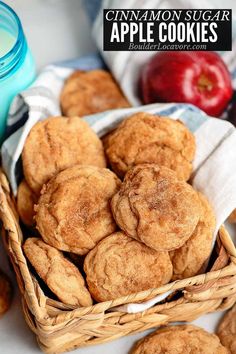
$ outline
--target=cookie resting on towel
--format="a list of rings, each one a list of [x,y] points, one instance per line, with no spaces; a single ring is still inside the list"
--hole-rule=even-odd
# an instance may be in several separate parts
[[[195,140],[194,136],[182,122],[171,119],[172,118],[158,116],[147,113],[134,113],[131,117],[127,118],[112,132],[105,137],[103,141],[106,154],[112,168],[118,176],[123,177],[129,168],[142,163],[153,163],[170,168],[175,171],[179,179],[184,180],[188,180],[192,171],[192,163],[195,153]]]
[[[110,73],[104,70],[92,70],[90,71],[76,71],[67,79],[63,88],[60,99],[62,112],[66,116],[84,116],[113,109],[130,107],[129,103],[121,91],[118,85]]]
[[[38,195],[44,183],[65,168],[70,167],[76,164],[81,164],[92,165],[100,167],[106,167],[106,163],[102,144],[100,140],[86,122],[75,117],[70,118],[60,117],[51,117],[47,119],[39,122],[34,125],[26,139],[22,154],[23,171],[26,181],[33,192]]]

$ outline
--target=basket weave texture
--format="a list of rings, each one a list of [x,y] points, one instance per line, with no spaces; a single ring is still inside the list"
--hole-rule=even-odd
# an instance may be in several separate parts
[[[23,235],[15,208],[15,203],[10,190],[8,182],[4,174],[0,170],[0,218],[2,222],[2,233],[5,246],[15,271],[17,280],[22,296],[22,305],[25,318],[30,328],[36,335],[41,349],[47,353],[57,353],[72,350],[78,347],[107,342],[129,334],[132,334],[175,321],[191,321],[206,313],[230,308],[236,302],[236,250],[232,241],[224,226],[220,227],[214,252],[215,258],[209,272],[186,279],[175,281],[163,286],[133,294],[111,301],[102,302],[86,308],[74,308],[49,298],[43,291],[35,277],[31,273],[22,250]],[[133,314],[110,310],[114,307],[130,303],[141,302],[170,290],[174,291],[174,295],[145,311]]]

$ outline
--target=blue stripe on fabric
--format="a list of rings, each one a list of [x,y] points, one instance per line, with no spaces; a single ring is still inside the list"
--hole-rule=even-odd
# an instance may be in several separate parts
[[[84,6],[91,21],[92,22],[94,22],[101,7],[102,0],[83,0],[83,6]]]
[[[25,124],[28,119],[29,115],[29,110],[27,109],[24,113],[19,120],[18,120],[12,125],[7,125],[6,128],[5,135],[5,139],[6,139],[15,132],[19,129]],[[26,103],[25,106],[27,107]]]
[[[112,111],[112,110],[87,116],[83,118],[89,125],[93,128],[98,121],[102,122],[106,121],[109,117],[111,118],[110,125],[114,128],[126,117],[133,114],[134,112],[143,111],[151,111],[153,115],[160,116],[167,116],[178,115],[180,120],[187,125],[190,130],[194,133],[209,117],[203,112],[195,106],[187,104],[174,104],[170,107],[161,109],[161,107],[153,111],[153,105],[148,105],[133,109],[132,108],[128,109],[120,109],[120,114],[116,118],[112,117],[113,111],[116,115],[117,110]],[[98,136],[102,136],[101,132],[103,131],[103,127]],[[105,125],[109,124],[107,121]]]
[[[194,133],[209,117],[202,114],[200,114],[190,110],[186,111],[184,111],[181,115],[181,121],[187,125],[190,130]]]

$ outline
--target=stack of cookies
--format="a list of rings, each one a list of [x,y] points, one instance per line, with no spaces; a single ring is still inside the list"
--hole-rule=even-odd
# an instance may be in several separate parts
[[[210,255],[215,221],[213,210],[206,198],[188,183],[192,170],[192,163],[195,153],[195,138],[184,124],[166,117],[153,116],[147,113],[138,113],[127,118],[113,131],[101,141],[84,120],[77,117],[51,117],[34,125],[26,139],[22,155],[24,178],[18,187],[17,206],[21,220],[28,228],[24,249],[25,255],[39,276],[60,301],[70,306],[90,306],[94,302],[107,301],[162,285],[174,280],[193,276],[202,272]],[[85,73],[71,78],[75,85],[83,85]]]

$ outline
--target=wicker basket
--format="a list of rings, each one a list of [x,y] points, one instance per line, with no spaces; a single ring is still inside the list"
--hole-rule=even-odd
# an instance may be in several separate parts
[[[90,307],[82,308],[72,308],[49,298],[44,293],[35,277],[31,274],[22,250],[22,243],[23,237],[15,210],[14,203],[7,180],[4,174],[0,170],[0,216],[3,226],[3,240],[15,271],[19,287],[22,294],[22,300],[24,315],[29,326],[36,335],[41,349],[47,353],[58,353],[74,349],[78,347],[107,342],[129,334],[140,332],[154,327],[176,321],[191,321],[203,314],[214,311],[230,308],[236,300],[236,250],[224,226],[220,228],[214,252],[216,255],[210,272],[190,278],[173,282],[163,286],[134,294],[111,301],[103,302]],[[109,311],[113,307],[124,304],[143,301],[170,290],[175,290],[175,295],[145,311],[134,314],[130,314],[117,311]]]

